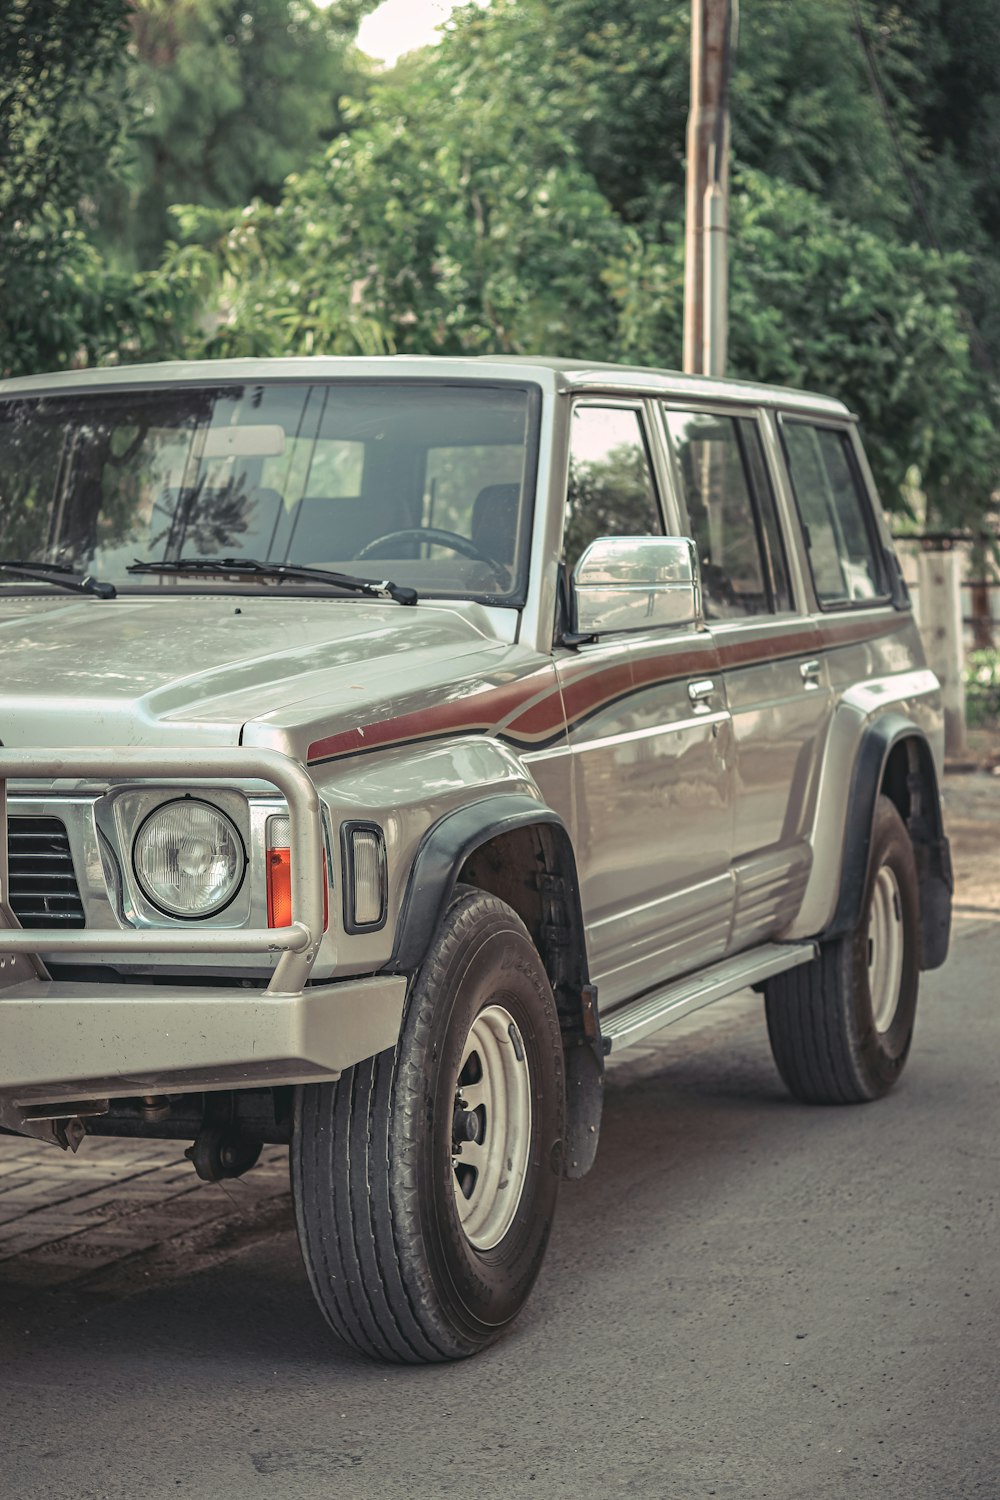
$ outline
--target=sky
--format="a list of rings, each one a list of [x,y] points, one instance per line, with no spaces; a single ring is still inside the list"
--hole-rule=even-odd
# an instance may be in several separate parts
[[[456,0],[386,0],[361,22],[358,37],[358,45],[365,53],[390,65],[402,54],[438,40],[434,29],[445,21],[456,6]]]

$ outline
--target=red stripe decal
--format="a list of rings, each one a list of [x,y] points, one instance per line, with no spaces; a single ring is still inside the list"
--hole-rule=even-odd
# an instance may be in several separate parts
[[[459,696],[428,708],[341,731],[311,744],[307,756],[309,763],[450,733],[479,732],[494,728],[500,719],[515,714],[526,698],[533,698],[547,686],[552,690],[544,703],[554,700],[555,714],[549,710],[553,730],[562,723],[555,669],[550,665],[507,683],[473,686]]]
[[[827,648],[856,644],[897,633],[905,628],[914,621],[910,613],[897,613],[894,620],[883,619],[866,621],[831,620],[823,622],[819,628],[823,646]]]
[[[729,668],[746,667],[810,652],[861,643],[894,634],[911,623],[909,614],[863,621],[831,620],[750,641],[709,644],[700,649],[677,650],[669,648],[635,659],[623,644],[619,661],[593,663],[584,655],[565,664],[561,691],[554,667],[548,664],[507,683],[472,685],[453,698],[434,706],[341,731],[310,744],[307,758],[310,763],[449,734],[495,731],[500,724],[503,735],[524,744],[551,738],[606,704],[643,689]]]

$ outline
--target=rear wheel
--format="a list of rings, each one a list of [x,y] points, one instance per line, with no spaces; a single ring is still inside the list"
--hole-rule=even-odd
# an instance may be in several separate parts
[[[861,918],[853,932],[822,944],[816,960],[770,979],[765,986],[765,1008],[772,1053],[783,1080],[795,1097],[810,1103],[847,1103],[868,1101],[883,1095],[899,1078],[910,1050],[916,1011],[919,973],[919,891],[912,845],[896,806],[882,795],[876,805],[870,861]]]
[[[538,1273],[552,1224],[561,1166],[564,1096],[561,1033],[552,992],[540,959],[519,917],[497,897],[465,890],[449,909],[410,997],[397,1047],[348,1070],[337,1083],[298,1089],[291,1155],[292,1188],[300,1243],[314,1293],[329,1324],[340,1337],[366,1354],[399,1361],[432,1361],[469,1356],[496,1339],[520,1311]]]

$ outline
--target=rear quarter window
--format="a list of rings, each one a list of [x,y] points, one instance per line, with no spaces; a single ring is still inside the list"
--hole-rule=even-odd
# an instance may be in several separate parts
[[[783,447],[803,529],[808,557],[818,601],[823,608],[859,607],[888,598],[884,566],[870,502],[855,461],[849,434],[840,429],[784,416],[780,420]]]

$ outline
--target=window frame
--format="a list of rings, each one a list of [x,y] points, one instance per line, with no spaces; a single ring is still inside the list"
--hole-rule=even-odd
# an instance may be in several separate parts
[[[782,458],[800,532],[802,551],[806,562],[816,608],[823,613],[833,614],[893,605],[893,594],[885,557],[885,545],[879,530],[873,497],[857,459],[852,433],[852,422],[824,416],[794,413],[779,409],[775,415]],[[825,600],[821,598],[816,581],[811,552],[807,539],[807,523],[804,518],[786,440],[786,428],[791,425],[802,426],[835,433],[840,437],[847,456],[847,465],[859,499],[861,517],[877,578],[877,594],[867,599]]]
[[[766,613],[745,615],[723,620],[706,616],[706,622],[711,628],[759,624],[769,620],[781,620],[801,613],[783,509],[771,459],[766,430],[760,407],[722,401],[701,401],[695,396],[687,400],[681,397],[657,398],[663,442],[669,466],[679,520],[697,549],[697,540],[692,534],[686,488],[674,442],[666,417],[667,412],[722,417],[732,420],[750,502],[768,608]],[[747,457],[744,435],[739,424],[744,420],[752,423],[757,435],[762,466],[767,479],[778,541],[781,548],[789,601],[785,609],[776,608],[776,587],[770,548],[767,543],[760,498]]]

